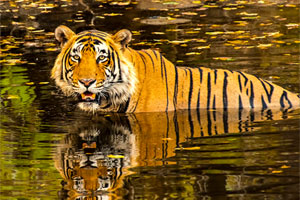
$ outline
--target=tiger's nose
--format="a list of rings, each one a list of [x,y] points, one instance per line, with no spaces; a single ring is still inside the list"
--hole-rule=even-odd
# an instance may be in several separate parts
[[[79,82],[81,83],[86,87],[88,87],[92,85],[96,80],[97,79],[80,79]]]

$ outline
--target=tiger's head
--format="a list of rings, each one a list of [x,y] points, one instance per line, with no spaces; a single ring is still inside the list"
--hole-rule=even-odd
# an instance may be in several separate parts
[[[55,29],[55,36],[61,45],[61,51],[56,60],[53,68],[51,74],[56,83],[67,96],[75,96],[78,100],[78,106],[84,110],[93,112],[100,109],[113,108],[126,102],[135,90],[136,79],[134,69],[131,62],[126,59],[124,52],[131,39],[131,33],[127,30],[121,30],[114,35],[95,30],[86,31],[76,34],[66,26],[61,25]]]

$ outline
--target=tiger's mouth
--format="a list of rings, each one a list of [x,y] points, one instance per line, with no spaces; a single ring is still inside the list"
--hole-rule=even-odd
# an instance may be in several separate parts
[[[87,91],[83,93],[77,95],[78,97],[79,102],[88,103],[87,105],[91,105],[90,103],[95,103],[99,105],[106,104],[109,102],[109,95],[106,93],[94,93]]]
[[[80,94],[78,97],[81,102],[97,102],[97,99],[99,99],[99,95],[97,94],[86,91],[86,92]]]

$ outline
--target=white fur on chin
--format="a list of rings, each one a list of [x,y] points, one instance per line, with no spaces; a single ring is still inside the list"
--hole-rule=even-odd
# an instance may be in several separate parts
[[[98,104],[95,102],[80,102],[77,104],[79,108],[87,112],[92,112],[92,113],[96,112],[99,108],[99,104]]]

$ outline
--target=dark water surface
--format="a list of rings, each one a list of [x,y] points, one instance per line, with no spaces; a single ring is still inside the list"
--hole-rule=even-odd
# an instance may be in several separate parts
[[[29,1],[25,0],[11,1],[0,1],[1,13],[1,75],[0,180],[0,199],[201,199],[205,200],[214,199],[299,199],[299,130],[300,109],[289,112],[274,109],[262,112],[256,112],[249,110],[229,110],[227,114],[222,110],[179,111],[167,113],[129,114],[109,114],[88,115],[75,108],[73,100],[63,97],[50,79],[50,70],[59,51],[53,32],[58,25],[63,24],[77,32],[93,28],[112,33],[124,28],[131,30],[133,34],[132,48],[159,48],[163,54],[176,65],[189,66],[199,66],[237,70],[253,74],[278,84],[294,92],[300,92],[299,61],[299,1],[268,0],[264,1],[193,1],[189,0],[175,1],[163,0],[149,1],[90,1],[86,0],[74,1],[70,0],[58,1]]]

